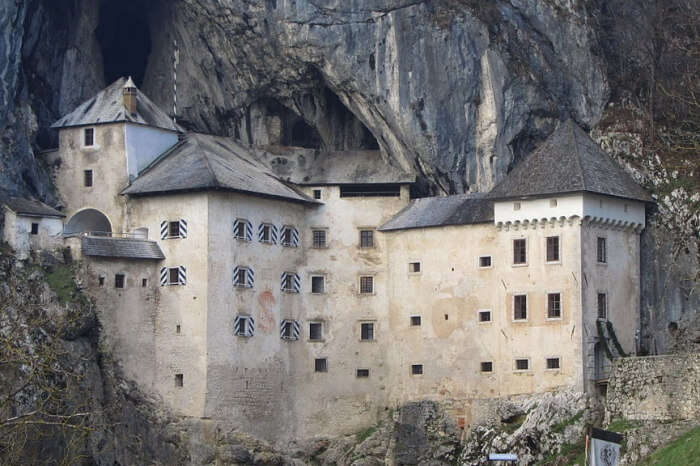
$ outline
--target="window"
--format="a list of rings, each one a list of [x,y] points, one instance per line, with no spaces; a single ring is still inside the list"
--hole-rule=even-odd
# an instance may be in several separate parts
[[[409,265],[409,273],[413,274],[417,274],[421,272],[421,263],[419,262],[410,262]]]
[[[421,326],[421,316],[411,316],[410,318],[410,322],[411,326]]]
[[[561,319],[561,297],[560,293],[547,293],[547,319]]]
[[[31,235],[38,235],[39,231],[39,223],[31,223],[31,229],[30,231]]]
[[[364,341],[370,341],[374,340],[374,323],[361,323],[361,340]]]
[[[319,341],[323,340],[323,326],[322,322],[309,322],[309,340],[314,341]]]
[[[233,223],[233,230],[234,238],[241,240],[247,241],[251,241],[253,233],[252,224],[248,221],[244,219],[236,219]]]
[[[146,278],[142,278],[142,287],[147,287],[148,281],[148,279]]]
[[[482,268],[490,268],[492,265],[492,260],[491,256],[480,256],[479,259],[479,267]]]
[[[521,203],[519,202],[515,202],[513,205],[513,210],[515,211],[519,211],[521,208]]]
[[[281,234],[281,244],[286,247],[298,247],[299,241],[299,234],[297,229],[292,226],[287,225],[282,227]]]
[[[168,284],[173,285],[173,284],[177,284],[179,283],[178,268],[170,268],[168,271]]]
[[[259,242],[264,243],[272,244],[276,243],[277,231],[276,227],[273,224],[264,223],[259,225],[258,232],[258,238]]]
[[[369,377],[369,369],[357,369],[356,374],[357,377],[360,378],[365,378]]]
[[[358,184],[356,185],[340,185],[340,198],[349,197],[400,197],[400,184]]]
[[[182,325],[178,324],[176,326],[176,334],[180,334],[181,332],[181,326]]]
[[[374,239],[373,230],[360,230],[360,248],[374,248]]]
[[[124,288],[125,286],[125,275],[123,274],[115,274],[115,288]]]
[[[515,359],[515,370],[518,371],[525,371],[529,370],[529,359],[523,358],[521,359]]]
[[[493,362],[489,361],[485,362],[481,362],[480,365],[480,371],[486,373],[492,372],[493,370]]]
[[[513,259],[513,264],[519,265],[527,263],[527,245],[526,239],[514,239],[513,242],[513,250],[514,254]]]
[[[557,207],[558,204],[557,199],[551,199],[549,203],[550,207]]]
[[[181,388],[184,384],[184,378],[183,374],[175,374],[175,387]]]
[[[105,277],[104,275],[100,275],[98,278],[98,283],[100,287],[103,287],[105,283]]]
[[[161,221],[160,232],[161,239],[183,238],[187,238],[187,223],[185,219],[181,219],[174,221]]]
[[[527,320],[527,295],[514,295],[514,315],[513,320]]]
[[[314,189],[313,192],[313,198],[319,200],[317,199],[321,199],[321,189]]]
[[[93,185],[93,170],[84,170],[84,186],[87,187],[92,187]]]
[[[602,237],[597,237],[597,263],[606,263],[607,261],[606,238]]]
[[[556,262],[560,261],[560,255],[559,236],[555,236],[551,237],[546,237],[546,262]]]
[[[361,276],[360,279],[360,293],[363,294],[372,294],[374,293],[373,282],[373,276]]]
[[[160,275],[160,286],[179,285],[186,285],[186,268],[183,266],[179,266],[177,267],[165,267],[161,268]]]
[[[242,315],[237,315],[234,320],[234,335],[238,336],[249,337],[253,337],[255,330],[255,321],[252,316]]]
[[[290,340],[298,340],[300,336],[300,326],[299,321],[293,320],[282,320],[280,326],[280,335],[281,339]]]
[[[491,311],[489,310],[479,310],[478,313],[478,319],[480,323],[489,322],[491,321]]]
[[[606,293],[597,293],[597,314],[599,319],[607,319],[607,297]]]
[[[253,288],[255,279],[254,278],[254,272],[250,267],[236,266],[233,271],[233,285],[237,287],[248,288]]]
[[[423,373],[423,365],[421,364],[413,364],[415,365],[411,365],[411,374],[414,375],[422,375]]]
[[[316,358],[314,362],[315,372],[327,372],[327,359],[325,358]]]
[[[284,292],[295,293],[299,293],[301,288],[300,281],[298,274],[291,272],[284,272],[281,277],[281,290]]]
[[[312,232],[313,248],[326,248],[327,246],[326,229],[313,229]]]
[[[547,358],[546,361],[546,369],[549,370],[556,370],[560,369],[560,358],[558,357],[553,357],[551,358]]]
[[[323,276],[312,276],[311,281],[312,279],[312,293],[316,294],[320,294],[325,293],[325,277]]]
[[[86,128],[84,129],[83,138],[83,142],[85,147],[95,146],[94,145],[94,128]]]

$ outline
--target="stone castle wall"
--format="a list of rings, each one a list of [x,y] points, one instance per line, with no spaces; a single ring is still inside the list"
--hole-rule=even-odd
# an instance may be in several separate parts
[[[606,406],[606,416],[608,420],[618,418],[640,420],[674,420],[695,419],[700,417],[700,354],[652,356],[648,357],[620,358],[614,361],[613,373],[608,388]]]

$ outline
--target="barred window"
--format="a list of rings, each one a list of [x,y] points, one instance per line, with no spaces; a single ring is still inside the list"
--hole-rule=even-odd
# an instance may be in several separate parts
[[[547,298],[547,318],[553,319],[561,318],[561,297],[560,293],[548,293]]]
[[[598,293],[597,298],[597,313],[599,319],[607,319],[607,297],[606,293]]]
[[[556,262],[560,260],[560,255],[559,238],[558,236],[546,237],[546,262]]]
[[[493,362],[489,361],[485,362],[480,362],[481,372],[492,372],[493,370]]]
[[[327,247],[326,230],[322,229],[316,229],[312,231],[313,248],[323,248]]]
[[[524,371],[529,370],[529,359],[522,358],[524,359],[516,359],[515,362],[515,370],[520,371]]]
[[[361,323],[361,340],[365,341],[369,341],[374,340],[374,323]]]
[[[374,248],[374,239],[373,230],[360,230],[360,248]]]
[[[560,369],[560,358],[558,357],[553,357],[551,358],[547,358],[546,361],[546,368],[549,370],[553,370]]]
[[[606,238],[602,237],[597,237],[597,263],[607,263],[607,257]]]
[[[517,239],[513,241],[513,250],[514,254],[513,261],[514,264],[527,264],[527,258],[526,239]]]
[[[374,292],[373,283],[373,276],[361,276],[360,279],[360,293],[365,294],[371,294]]]
[[[527,295],[514,295],[514,320],[527,320]]]

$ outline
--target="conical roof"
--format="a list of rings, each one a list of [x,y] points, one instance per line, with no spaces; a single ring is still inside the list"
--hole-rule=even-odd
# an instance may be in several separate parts
[[[588,192],[642,201],[652,201],[650,195],[626,172],[591,139],[573,120],[569,119],[559,125],[549,138],[515,167],[488,195],[493,199],[499,199],[533,197],[578,192]]]

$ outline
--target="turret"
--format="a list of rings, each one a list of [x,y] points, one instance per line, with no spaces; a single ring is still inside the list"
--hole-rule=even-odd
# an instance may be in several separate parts
[[[123,103],[125,108],[129,113],[133,114],[137,113],[137,96],[138,90],[131,77],[129,77],[123,88]]]

